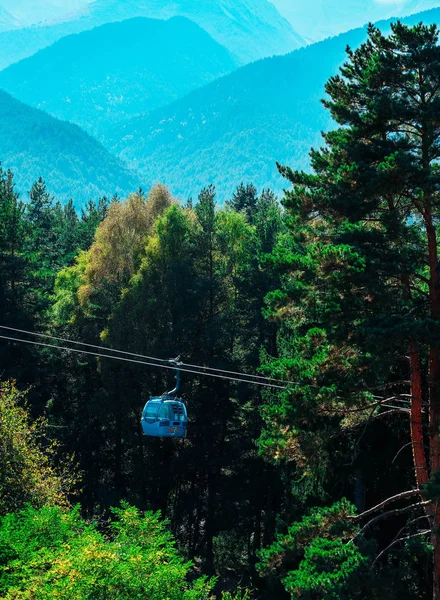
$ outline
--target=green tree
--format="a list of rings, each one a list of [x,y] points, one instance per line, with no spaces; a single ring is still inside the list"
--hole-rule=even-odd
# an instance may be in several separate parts
[[[25,303],[27,267],[24,251],[24,247],[28,234],[28,227],[25,220],[25,205],[20,199],[15,187],[13,174],[9,171],[5,171],[0,167],[0,294],[1,320],[3,325],[15,327],[26,327],[28,323],[28,313]],[[28,349],[14,347],[8,341],[0,340],[0,361],[3,369],[2,376],[17,377],[21,372],[29,376],[28,364],[31,354]]]
[[[0,382],[0,515],[22,509],[28,503],[37,508],[47,505],[67,507],[69,494],[73,492],[77,481],[73,460],[64,458],[63,463],[56,460],[59,451],[58,444],[48,436],[48,422],[44,417],[32,423],[29,416],[24,394],[20,393],[12,383]]]
[[[261,444],[278,458],[294,459],[306,476],[325,467],[327,481],[338,458],[348,452],[355,453],[352,463],[355,470],[358,444],[338,445],[342,429],[351,441],[358,428],[387,417],[383,404],[392,397],[394,419],[410,414],[410,431],[417,487],[421,490],[440,469],[439,334],[440,305],[437,248],[438,192],[439,172],[437,161],[440,145],[439,96],[440,56],[437,28],[420,25],[410,28],[396,22],[388,39],[376,28],[370,25],[368,42],[355,51],[348,49],[348,60],[338,76],[331,78],[326,87],[329,98],[324,103],[340,127],[324,136],[326,147],[311,153],[313,173],[296,172],[285,166],[279,169],[294,186],[283,201],[291,217],[292,235],[286,248],[278,247],[271,260],[284,275],[284,288],[269,297],[274,315],[283,321],[283,334],[279,344],[280,358],[272,363],[272,373],[294,380],[289,392],[268,403],[265,412],[268,427]],[[407,534],[430,536],[434,549],[434,599],[440,598],[440,539],[438,534],[439,510],[431,503],[425,509],[429,527],[417,532],[408,521]],[[429,426],[429,454],[425,455],[423,426]],[[399,421],[393,420],[392,437],[399,436]],[[411,489],[412,483],[402,476],[399,484]],[[386,469],[381,460],[377,467]],[[427,400],[429,409],[422,411]]]
[[[239,212],[243,211],[246,215],[249,222],[252,223],[258,200],[258,195],[256,187],[252,183],[245,185],[244,183],[240,183],[233,195],[232,200],[227,203],[233,210]]]
[[[53,205],[53,198],[48,192],[44,181],[41,177],[32,187],[29,193],[29,200],[26,205],[25,218],[29,234],[23,244],[23,252],[27,265],[27,284],[26,301],[30,313],[37,314],[41,317],[49,304],[49,295],[53,288],[56,272],[63,263],[59,251],[56,218],[57,214]]]
[[[132,194],[125,203],[116,202],[111,205],[106,217],[96,230],[94,241],[87,253],[87,263],[84,282],[78,293],[81,303],[85,306],[89,306],[89,310],[99,310],[104,318],[109,316],[114,305],[118,300],[122,290],[126,287],[131,277],[135,274],[139,267],[145,239],[158,216],[172,203],[172,199],[167,189],[162,185],[152,190],[148,199],[142,194]]]
[[[81,215],[79,227],[80,243],[80,247],[85,250],[89,248],[93,242],[97,228],[106,217],[109,209],[109,202],[106,196],[99,198],[97,203],[92,200],[88,201],[81,211]],[[119,202],[119,197],[114,196],[111,203],[115,204]]]
[[[59,202],[56,203],[55,208],[57,228],[57,244],[59,256],[63,266],[69,266],[73,264],[79,248],[85,250],[90,246],[81,246],[82,242],[80,232],[79,219],[73,202],[70,198],[67,203],[62,206]]]
[[[205,578],[196,578],[189,582],[192,565],[181,558],[177,551],[166,522],[161,521],[158,513],[142,513],[124,503],[121,508],[113,510],[113,518],[109,524],[107,536],[102,535],[96,524],[89,524],[81,519],[78,507],[67,512],[55,507],[47,507],[37,510],[28,507],[17,514],[11,514],[0,520],[0,592],[3,598],[67,598],[71,600],[100,599],[128,600],[146,598],[153,600],[209,600],[212,583]]]

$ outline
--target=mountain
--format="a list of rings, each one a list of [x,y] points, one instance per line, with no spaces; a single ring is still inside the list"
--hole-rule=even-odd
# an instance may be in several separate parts
[[[22,194],[29,190],[33,182],[41,175],[46,181],[49,189],[60,201],[72,197],[78,207],[90,198],[117,193],[123,194],[136,189],[139,185],[138,179],[96,141],[75,125],[58,120],[41,111],[29,107],[13,98],[0,89],[0,159],[4,168],[10,168],[16,176],[17,188]]]
[[[0,5],[0,32],[4,32],[13,30],[24,26],[23,22],[15,15],[10,12],[5,8]]]
[[[91,0],[0,0],[0,12],[2,8],[9,12],[13,13],[20,23],[19,27],[24,27],[51,19],[63,17],[70,12],[81,9],[85,5]]]
[[[0,46],[2,50],[0,58],[0,69],[29,56],[67,35],[87,30],[111,22],[124,20],[137,17],[168,19],[174,16],[183,16],[193,21],[208,32],[214,39],[229,50],[241,65],[266,56],[288,52],[303,45],[304,41],[278,12],[274,5],[268,0],[175,0],[169,3],[162,0],[96,0],[70,16],[70,20],[26,28],[15,32],[7,32],[0,34]]]
[[[440,0],[343,0],[308,0],[306,11],[303,0],[271,0],[280,12],[295,28],[305,38],[310,41],[318,41],[366,24],[373,21],[408,15],[440,6]]]
[[[109,24],[78,34],[68,36],[34,55],[15,64],[0,72],[0,87],[27,104],[42,109],[59,118],[71,121],[81,126],[93,135],[101,135],[112,122],[143,113],[172,101],[232,70],[236,66],[228,51],[215,41],[200,27],[184,17],[175,17],[167,21],[139,18]]]
[[[277,174],[276,161],[298,168],[307,168],[309,164],[308,151],[311,146],[319,146],[322,142],[320,132],[331,126],[330,118],[319,101],[324,95],[324,83],[333,75],[344,60],[346,46],[356,47],[367,38],[366,28],[361,28],[303,48],[284,56],[270,58],[250,64],[166,107],[162,107],[140,118],[133,119],[112,131],[106,146],[140,171],[147,182],[161,181],[170,187],[173,193],[185,198],[196,195],[202,186],[212,183],[216,185],[221,201],[228,199],[239,181],[252,181],[259,187],[271,187],[279,193],[287,183]],[[404,19],[406,23],[413,24],[422,20],[427,23],[440,22],[440,8]],[[389,21],[378,23],[383,31],[389,31]]]

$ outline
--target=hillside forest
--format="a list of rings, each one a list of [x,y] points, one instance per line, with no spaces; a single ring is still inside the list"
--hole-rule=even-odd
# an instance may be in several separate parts
[[[48,191],[50,182],[37,178],[26,197],[19,195],[12,170],[0,170],[0,599],[177,600],[440,600],[440,278],[437,231],[440,215],[440,30],[434,25],[395,23],[387,34],[370,24],[366,42],[347,50],[344,66],[321,89],[330,129],[309,155],[311,170],[298,170],[294,164],[277,164],[286,189],[284,196],[239,179],[226,202],[219,202],[214,185],[207,185],[183,203],[161,182],[146,190],[135,186],[128,195],[97,196],[78,210],[74,200],[62,202]],[[140,422],[145,401],[174,387],[174,371],[157,364],[176,357],[200,368],[182,375],[181,395],[188,409],[188,436],[181,439],[143,437]],[[232,377],[208,377],[201,367],[260,376],[245,382]]]

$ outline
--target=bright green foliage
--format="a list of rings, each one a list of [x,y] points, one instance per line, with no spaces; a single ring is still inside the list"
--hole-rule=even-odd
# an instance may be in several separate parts
[[[359,591],[363,590],[362,579],[362,569],[369,562],[352,540],[357,528],[354,524],[349,522],[349,516],[356,510],[345,499],[329,508],[313,509],[308,516],[290,526],[287,534],[278,536],[273,545],[259,554],[262,561],[258,566],[263,574],[280,576],[285,589],[290,593],[292,598],[308,600],[348,600],[353,597],[360,598]]]
[[[78,291],[85,280],[85,272],[87,257],[86,252],[80,252],[76,258],[76,264],[70,267],[67,267],[58,272],[54,287],[54,293],[52,298],[51,315],[50,313],[51,321],[55,326],[65,325],[73,322],[77,313],[79,305]]]
[[[259,554],[262,561],[258,566],[263,574],[280,576],[285,588],[294,599],[315,600],[348,600],[353,597],[362,598],[363,576],[362,568],[369,562],[352,540],[357,528],[349,519],[355,508],[344,500],[329,508],[313,509],[309,515],[289,527],[287,534],[278,536],[273,545]]]
[[[290,525],[286,535],[278,535],[276,540],[271,547],[260,552],[261,563],[258,568],[263,572],[272,572],[282,567],[283,563],[289,563],[302,557],[305,551],[313,540],[321,536],[330,541],[336,541],[343,535],[347,542],[356,532],[357,528],[349,519],[355,512],[356,508],[346,500],[342,500],[329,508],[315,508],[301,520]]]
[[[114,510],[114,518],[110,523],[107,536],[100,532],[96,524],[89,524],[81,519],[78,507],[67,512],[55,507],[44,507],[39,510],[27,508],[17,514],[11,514],[0,520],[0,595],[7,600],[17,599],[122,600],[208,600],[210,596],[211,582],[204,578],[195,579],[191,584],[187,580],[192,566],[179,556],[166,522],[161,521],[159,514],[150,512],[144,514],[124,503],[121,508]]]
[[[251,596],[249,590],[244,590],[246,591],[240,591],[235,594],[231,594],[230,592],[223,593],[222,598],[222,600],[251,600]]]
[[[339,539],[331,540],[315,538],[305,550],[304,559],[300,564],[298,570],[288,575],[283,581],[287,591],[291,592],[293,598],[324,600],[348,600],[354,596],[353,586],[357,586],[361,578],[360,567],[368,561],[353,544],[348,545]]]
[[[47,421],[43,418],[31,424],[23,396],[11,383],[0,381],[0,515],[21,509],[27,502],[38,508],[46,504],[56,505],[64,507],[68,505],[68,494],[72,492],[78,481],[75,475],[75,466],[72,458],[62,460],[62,467],[57,457],[59,445],[47,437]]]
[[[356,508],[344,499],[328,508],[313,508],[307,516],[289,526],[286,533],[278,536],[273,544],[259,553],[261,561],[257,566],[261,574],[271,582],[276,583],[280,581],[293,600],[373,600],[380,597],[413,599],[418,596],[418,583],[414,571],[414,562],[426,555],[426,549],[419,542],[406,544],[399,552],[400,563],[396,564],[393,560],[386,561],[381,570],[374,569],[374,556],[378,549],[374,543],[367,543],[364,538],[355,536],[359,533],[359,527],[353,519]],[[280,589],[275,586],[273,590]]]

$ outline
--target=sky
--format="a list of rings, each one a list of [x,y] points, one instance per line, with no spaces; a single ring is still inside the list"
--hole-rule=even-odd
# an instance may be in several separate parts
[[[394,16],[404,16],[440,5],[440,0],[306,0],[271,0],[282,14],[292,25],[297,32],[310,42],[317,41],[363,25],[371,21],[376,21]]]
[[[74,10],[76,10],[89,3],[92,0],[0,0],[0,7],[4,8],[17,17],[26,25],[37,23],[45,20],[57,18]]]
[[[271,1],[291,24],[294,29],[310,43],[363,25],[367,22],[388,18],[392,16],[403,16],[436,6],[440,6],[440,0],[306,0],[260,0]],[[94,0],[0,0],[0,8],[5,8],[16,17],[26,26],[47,20],[52,20],[82,8]],[[173,0],[161,0],[165,3]]]

